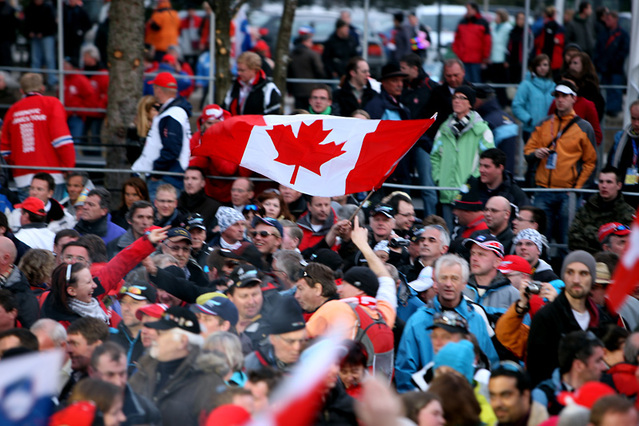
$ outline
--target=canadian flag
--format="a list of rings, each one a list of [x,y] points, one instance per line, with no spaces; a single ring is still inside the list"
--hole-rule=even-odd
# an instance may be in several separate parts
[[[635,214],[635,220],[631,226],[631,230],[625,251],[620,261],[617,266],[613,277],[613,281],[607,293],[609,307],[615,312],[622,306],[628,296],[635,288],[639,283],[639,215]]]
[[[201,145],[193,150],[192,155],[222,158],[261,174],[298,191],[317,196],[336,196],[371,190],[380,186],[394,170],[400,160],[432,124],[435,119],[406,121],[364,120],[351,118],[308,115],[282,116],[247,116],[234,117],[212,126],[203,136]]]

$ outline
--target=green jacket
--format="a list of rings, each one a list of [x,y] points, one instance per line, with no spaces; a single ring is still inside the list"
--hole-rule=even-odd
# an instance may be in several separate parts
[[[609,202],[605,202],[598,193],[589,198],[582,208],[578,210],[572,223],[568,235],[568,245],[570,250],[584,250],[592,254],[601,250],[601,245],[598,239],[598,233],[599,227],[607,223],[616,222],[630,226],[633,221],[633,217],[636,210],[625,201],[622,193],[614,200]]]
[[[479,174],[479,154],[488,149],[495,147],[493,135],[488,125],[477,112],[471,110],[469,124],[463,129],[457,139],[451,129],[453,121],[453,114],[441,125],[435,137],[431,153],[432,175],[435,184],[442,187],[452,187],[461,188],[472,174],[476,178]],[[451,204],[459,191],[439,191],[441,204]]]

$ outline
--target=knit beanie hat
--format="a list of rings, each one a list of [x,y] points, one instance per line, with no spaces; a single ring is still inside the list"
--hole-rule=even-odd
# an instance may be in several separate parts
[[[542,253],[543,249],[543,236],[536,230],[531,228],[527,228],[520,231],[513,240],[513,245],[516,245],[519,241],[524,240],[530,240],[536,245],[538,249],[540,254]]]
[[[473,383],[474,371],[474,359],[475,357],[473,344],[467,340],[462,340],[458,342],[450,342],[443,347],[434,357],[434,364],[433,371],[436,371],[440,367],[447,366],[462,374],[468,381],[471,385]]]
[[[218,224],[220,228],[220,232],[223,232],[236,222],[245,220],[245,217],[238,211],[231,207],[222,206],[218,208],[215,216],[217,220]]]
[[[579,262],[587,266],[591,275],[593,282],[596,278],[596,262],[593,256],[585,251],[581,250],[577,250],[570,253],[566,256],[562,265],[560,279],[564,280],[563,279],[566,267],[572,263]]]
[[[454,92],[456,95],[456,93],[460,93],[466,96],[470,102],[471,108],[473,108],[476,100],[476,93],[470,86],[464,85],[461,86],[457,87]]]
[[[362,266],[357,266],[349,269],[343,276],[343,282],[346,282],[360,289],[367,295],[372,297],[376,297],[379,286],[379,282],[377,277],[375,274],[370,268]]]

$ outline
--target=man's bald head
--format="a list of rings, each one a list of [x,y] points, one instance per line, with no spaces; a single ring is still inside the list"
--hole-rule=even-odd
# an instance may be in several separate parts
[[[485,207],[485,219],[488,227],[492,234],[497,235],[504,231],[509,225],[509,220],[511,213],[511,206],[509,201],[503,196],[494,196],[487,200]]]
[[[9,264],[13,264],[17,256],[17,250],[14,243],[8,238],[3,235],[0,239],[0,257],[3,263],[8,262]]]

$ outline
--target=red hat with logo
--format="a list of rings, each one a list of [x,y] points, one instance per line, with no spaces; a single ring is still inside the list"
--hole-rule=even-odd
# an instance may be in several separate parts
[[[598,231],[598,239],[601,244],[607,237],[611,235],[622,236],[629,235],[631,231],[629,226],[620,223],[614,222],[610,222],[612,223],[607,223],[601,226]]]
[[[138,320],[142,320],[142,315],[145,314],[156,319],[160,319],[164,313],[168,308],[167,304],[158,303],[154,303],[156,304],[151,304],[143,306],[137,309],[135,315]]]
[[[43,201],[35,197],[28,197],[21,203],[15,205],[15,208],[21,208],[36,215],[41,216],[46,216],[45,206]]]
[[[166,72],[162,72],[157,74],[155,78],[147,83],[152,84],[161,87],[169,89],[178,89],[176,78],[170,73]]]
[[[523,258],[517,255],[506,255],[498,267],[498,270],[505,274],[516,272],[532,275],[532,269],[529,263]]]
[[[206,122],[210,120],[218,120],[223,121],[231,117],[230,113],[219,106],[215,104],[211,104],[206,106],[202,110],[202,114],[200,117],[200,123]]]

